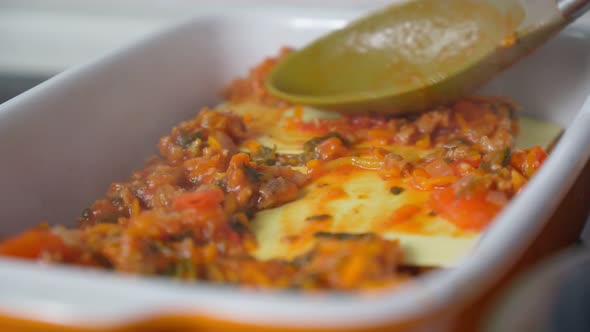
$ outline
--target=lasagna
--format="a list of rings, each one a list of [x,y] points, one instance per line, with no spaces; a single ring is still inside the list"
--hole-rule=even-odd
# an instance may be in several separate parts
[[[404,115],[362,114],[340,114],[287,103],[270,95],[264,87],[265,77],[285,52],[278,57],[267,59],[251,70],[247,77],[235,80],[226,88],[224,103],[214,108],[202,108],[194,118],[179,124],[159,140],[159,154],[148,161],[143,169],[133,172],[128,180],[111,184],[106,194],[82,211],[77,228],[43,224],[0,242],[0,254],[58,264],[70,264],[134,274],[169,277],[189,281],[204,281],[260,288],[356,290],[398,286],[425,271],[454,265],[473,248],[482,233],[495,217],[523,187],[547,157],[544,146],[518,147],[519,124],[515,104],[503,97],[472,96],[424,112]]]

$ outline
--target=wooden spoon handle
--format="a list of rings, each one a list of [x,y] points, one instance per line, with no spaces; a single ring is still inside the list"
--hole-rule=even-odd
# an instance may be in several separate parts
[[[558,0],[557,3],[559,9],[564,16],[568,19],[573,20],[579,17],[585,13],[590,9],[590,0]]]

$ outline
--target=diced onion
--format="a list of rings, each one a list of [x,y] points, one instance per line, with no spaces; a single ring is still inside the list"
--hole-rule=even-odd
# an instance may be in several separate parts
[[[453,175],[453,171],[451,168],[444,160],[440,159],[436,159],[431,162],[425,165],[424,168],[429,175],[433,177],[449,176]]]

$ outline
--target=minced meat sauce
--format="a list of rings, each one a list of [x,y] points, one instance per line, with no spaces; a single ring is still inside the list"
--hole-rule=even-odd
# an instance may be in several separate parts
[[[275,287],[295,289],[361,289],[397,285],[411,278],[408,268],[403,266],[403,254],[398,241],[382,239],[374,234],[317,234],[317,241],[311,250],[292,260],[257,260],[251,254],[258,244],[251,228],[251,220],[258,211],[275,207],[296,199],[301,189],[321,174],[342,167],[358,167],[377,171],[384,178],[400,177],[410,179],[409,183],[418,190],[432,190],[431,209],[460,227],[481,230],[520,189],[540,166],[547,154],[540,148],[519,151],[513,147],[518,125],[513,113],[514,105],[504,99],[492,97],[472,97],[417,115],[398,116],[372,115],[348,115],[335,119],[324,119],[307,123],[294,115],[285,125],[317,136],[305,143],[300,154],[281,154],[266,146],[249,144],[247,152],[241,148],[252,136],[243,118],[233,113],[205,108],[198,112],[195,118],[180,124],[159,141],[159,155],[150,159],[144,169],[134,172],[127,181],[112,184],[105,196],[83,210],[77,228],[42,225],[0,243],[0,254],[57,263],[75,264],[135,274],[169,276],[184,280],[198,280],[258,287]],[[249,77],[235,80],[224,93],[229,104],[247,101],[284,108],[288,104],[269,95],[263,84],[263,79],[276,62],[275,58],[266,60],[251,71]],[[422,149],[437,148],[432,154],[411,162],[381,147],[387,144],[409,145]],[[392,195],[401,194],[402,188],[392,187]],[[412,211],[400,211],[402,217]],[[327,216],[313,216],[318,220]]]

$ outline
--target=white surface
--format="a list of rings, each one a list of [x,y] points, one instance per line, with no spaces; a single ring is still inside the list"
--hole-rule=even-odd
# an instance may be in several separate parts
[[[359,14],[358,9],[302,9],[280,6],[247,13],[226,9],[219,15],[207,14],[194,21],[89,64],[72,69],[0,106],[0,155],[7,156],[0,164],[0,233],[10,233],[44,220],[63,223],[73,218],[81,208],[103,193],[111,181],[124,178],[152,153],[158,137],[167,132],[172,124],[191,115],[201,106],[214,104],[216,93],[223,84],[284,44],[297,46]],[[361,298],[329,294],[318,296],[283,293],[243,293],[230,288],[179,284],[147,279],[133,279],[102,273],[59,267],[44,267],[0,258],[0,310],[36,318],[81,324],[113,324],[176,309],[244,321],[304,326],[349,327],[405,319],[464,303],[478,295],[507,269],[540,230],[581,169],[590,154],[590,104],[580,107],[590,91],[590,29],[579,23],[534,56],[496,80],[488,89],[508,95],[523,104],[527,112],[555,120],[568,126],[566,133],[539,173],[497,219],[473,254],[456,269],[430,274],[396,292]],[[434,329],[444,329],[437,321],[433,321]],[[131,125],[131,133],[124,132]]]
[[[0,46],[3,50],[0,54],[0,73],[31,75],[49,75],[57,73],[73,65],[80,63],[114,48],[141,37],[165,24],[166,20],[162,18],[118,17],[83,15],[77,13],[57,12],[48,12],[28,10],[5,10],[0,12]]]
[[[367,11],[399,0],[264,0],[224,0],[210,1],[188,0],[168,0],[164,1],[148,0],[100,0],[90,1],[68,0],[47,1],[39,0],[0,0],[0,74],[39,75],[53,75],[70,67],[100,56],[113,49],[148,35],[153,32],[188,17],[224,10],[230,6],[232,10],[243,11],[255,11],[259,8],[269,9],[273,7],[289,5],[297,7],[325,9],[336,6],[341,9],[348,9],[358,11]]]
[[[68,0],[2,0],[0,4],[0,74],[35,76],[46,76],[58,73],[70,67],[100,56],[115,48],[144,37],[157,30],[189,17],[222,10],[229,7],[233,10],[246,11],[255,11],[259,8],[269,8],[285,6],[329,10],[333,8],[366,12],[400,0],[221,0],[213,1],[191,0],[98,0],[90,1]],[[590,25],[590,15],[586,15],[581,20]]]

